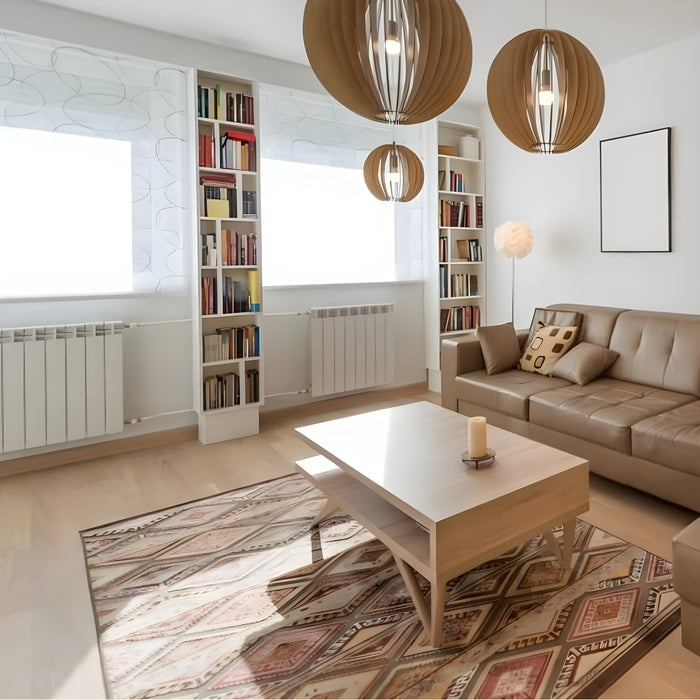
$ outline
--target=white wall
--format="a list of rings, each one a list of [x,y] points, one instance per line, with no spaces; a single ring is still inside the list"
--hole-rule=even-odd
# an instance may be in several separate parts
[[[515,327],[527,327],[534,307],[559,302],[574,302],[642,309],[700,313],[700,276],[697,271],[700,258],[700,238],[696,221],[700,174],[696,158],[700,152],[700,133],[697,116],[700,111],[700,95],[693,72],[700,63],[700,36],[695,37],[602,67],[606,85],[606,102],[602,119],[591,137],[582,146],[567,154],[550,156],[529,154],[516,148],[502,136],[485,108],[482,119],[487,128],[486,183],[488,240],[488,312],[490,324],[510,320],[511,261],[496,252],[492,245],[494,227],[506,220],[524,220],[534,231],[534,250],[527,258],[515,261]],[[671,169],[672,187],[672,253],[601,253],[599,213],[599,140],[668,126],[672,127]]]

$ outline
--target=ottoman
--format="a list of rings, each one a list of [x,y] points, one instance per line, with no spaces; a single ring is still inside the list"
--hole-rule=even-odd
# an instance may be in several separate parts
[[[681,633],[683,646],[700,656],[700,517],[674,537],[672,545],[672,552],[674,575],[674,587],[681,600]]]

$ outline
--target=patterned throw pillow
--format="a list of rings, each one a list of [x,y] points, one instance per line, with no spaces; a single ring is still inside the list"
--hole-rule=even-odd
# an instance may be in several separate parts
[[[527,346],[518,364],[519,369],[526,371],[549,375],[555,364],[574,344],[578,330],[577,326],[558,326],[542,324],[540,328],[536,331],[531,341]]]

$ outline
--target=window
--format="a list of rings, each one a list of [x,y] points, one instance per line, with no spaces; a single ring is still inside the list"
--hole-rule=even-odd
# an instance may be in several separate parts
[[[3,163],[0,169],[0,192],[4,203],[0,208],[0,231],[4,232],[0,257],[0,297],[72,296],[84,294],[120,294],[132,291],[131,146],[130,142],[75,135],[0,126],[0,151]]]
[[[182,290],[187,288],[183,259],[184,214],[186,210],[186,71],[144,60],[6,32],[0,38],[0,148],[3,164],[0,180],[0,298],[71,297]]]
[[[372,149],[392,139],[389,126],[373,123],[351,113],[328,97],[265,85],[261,87],[261,190],[262,204],[264,284],[268,287],[278,286],[355,283],[394,281],[401,277],[401,258],[406,256],[407,248],[398,245],[396,208],[393,204],[376,200],[365,187],[362,169],[366,157]]]

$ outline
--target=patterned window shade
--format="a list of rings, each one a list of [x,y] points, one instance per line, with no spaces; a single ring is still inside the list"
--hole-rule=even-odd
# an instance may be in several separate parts
[[[183,257],[187,189],[185,179],[187,168],[187,74],[185,69],[150,61],[13,33],[0,33],[0,125],[130,141],[132,158],[133,272],[133,291],[142,293],[181,290],[186,288]],[[86,177],[100,177],[98,173],[86,173]],[[40,166],[38,162],[37,175],[40,183]]]

